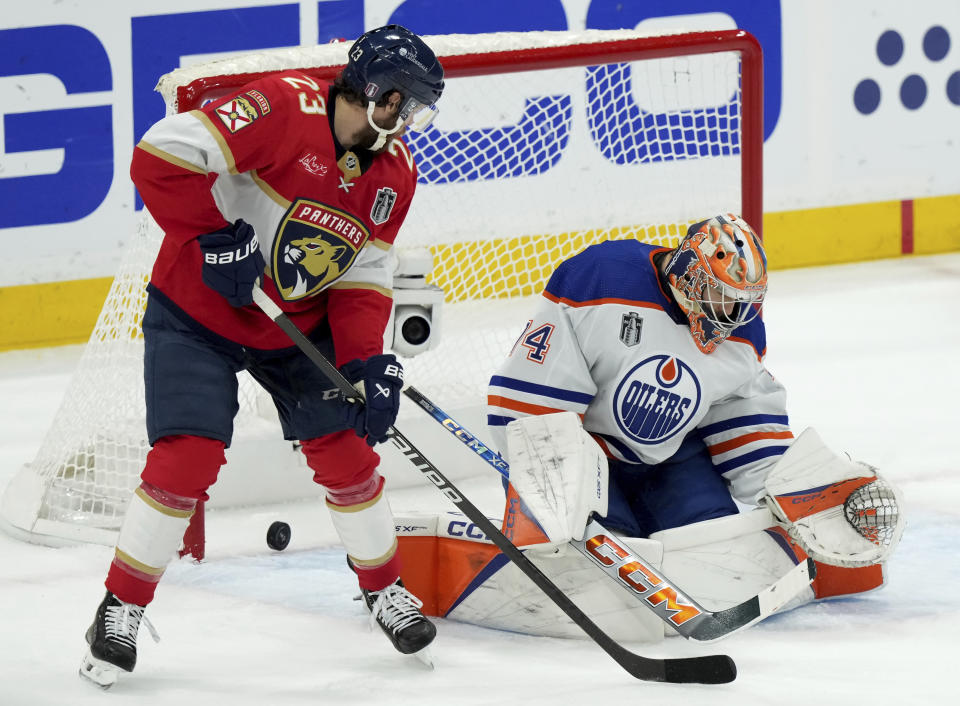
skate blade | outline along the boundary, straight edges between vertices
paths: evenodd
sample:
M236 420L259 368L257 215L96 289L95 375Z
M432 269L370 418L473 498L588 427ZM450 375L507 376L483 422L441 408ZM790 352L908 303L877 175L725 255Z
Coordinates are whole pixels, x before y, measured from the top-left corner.
M432 670L435 668L432 653L429 646L427 646L411 655L428 668Z
M79 675L85 680L102 690L108 690L117 682L120 670L116 666L93 657L89 652L85 656L78 671Z

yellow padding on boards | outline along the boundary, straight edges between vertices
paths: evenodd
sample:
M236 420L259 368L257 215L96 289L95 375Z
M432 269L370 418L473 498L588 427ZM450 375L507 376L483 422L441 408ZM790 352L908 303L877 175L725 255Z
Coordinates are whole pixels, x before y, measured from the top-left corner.
M0 350L46 347L85 342L90 336L112 282L112 277L40 284L0 287Z
M819 266L892 257L901 255L901 201L884 202L771 213L764 215L763 240L770 269L810 266Z
M956 251L960 250L960 196L950 196L922 198L914 200L914 254L929 254Z

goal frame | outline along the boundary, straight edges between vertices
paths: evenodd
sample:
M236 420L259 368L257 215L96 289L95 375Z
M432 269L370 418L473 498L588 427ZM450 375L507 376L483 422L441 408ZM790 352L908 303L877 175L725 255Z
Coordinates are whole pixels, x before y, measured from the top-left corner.
M611 64L708 54L737 53L739 57L739 105L738 146L740 214L762 235L763 206L763 56L759 42L743 29L641 36L634 30L589 30L581 32L498 33L494 35L447 35L424 38L429 44L433 39L447 78L453 79ZM298 70L318 80L330 81L342 70L347 45L304 47L239 56L176 70L162 77L157 87L171 113L197 109L205 102L227 96L253 80L285 70ZM55 474L45 475L41 448L33 464L28 464L12 479L0 501L0 525L19 538L50 545L78 542L111 543L119 530L98 525L86 525L63 519L40 519L51 489L61 479ZM283 446L284 460L276 465L303 458L288 442L272 445L259 441L249 444L245 451L262 464L268 456L273 463ZM203 509L201 504L184 539L185 550L199 560L204 554ZM119 335L127 348L139 334L139 319L132 321L128 311L117 327L133 324L137 331L125 327ZM101 322L112 318L108 307L113 288L88 345L90 351L106 342L98 333ZM61 416L69 423L71 385L47 438L56 436ZM122 264L115 283L135 281L142 290L141 271L125 270ZM82 448L70 447L77 465L91 454ZM523 48L501 48L500 37L524 44ZM98 503L104 491L97 485ZM57 456L62 467L71 465ZM117 339L111 338L105 344L115 345ZM394 450L384 447L385 455Z

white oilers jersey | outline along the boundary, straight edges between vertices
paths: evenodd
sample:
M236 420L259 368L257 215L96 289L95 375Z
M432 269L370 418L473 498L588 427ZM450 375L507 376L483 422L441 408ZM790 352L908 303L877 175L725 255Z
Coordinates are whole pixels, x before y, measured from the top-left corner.
M683 315L663 289L651 258L665 249L633 241L610 241L591 247L560 265L551 277L533 318L527 324L503 365L490 380L488 422L499 447L505 449L504 426L516 417L570 410L580 415L585 426L612 459L631 464L656 464L670 458L689 434L701 435L709 451L715 467L730 483L735 498L752 505L761 493L763 478L792 440L785 408L785 390L764 368L765 332L760 317L739 328L711 354L703 354L695 344Z

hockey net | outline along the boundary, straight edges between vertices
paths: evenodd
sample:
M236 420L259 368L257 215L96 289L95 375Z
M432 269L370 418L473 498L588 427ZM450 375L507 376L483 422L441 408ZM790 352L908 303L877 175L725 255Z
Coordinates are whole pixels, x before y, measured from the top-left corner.
M727 31L652 36L619 31L508 33L425 37L445 66L447 82L438 118L426 132L406 137L419 168L419 189L398 240L398 253L430 251L434 264L427 281L443 289L445 302L438 346L404 361L408 380L449 409L483 408L488 377L510 349L525 320L503 308L541 291L556 264L587 246L606 239L631 238L672 246L688 224L721 212L738 211L757 229L761 229L762 63L759 45L747 32ZM146 300L145 285L163 233L145 212L57 415L35 459L14 476L0 504L2 524L32 541L54 544L69 541L114 543L131 490L137 486L148 446L145 434L140 321ZM331 80L346 61L347 43L260 53L178 69L162 78L158 86L170 112L189 110L237 91L243 84L270 72L298 68L321 80ZM298 454L278 443L280 431L272 405L246 376L241 377L241 407L227 466L246 464L277 466L301 465ZM232 497L227 505L266 499L264 483L253 483L248 498Z

